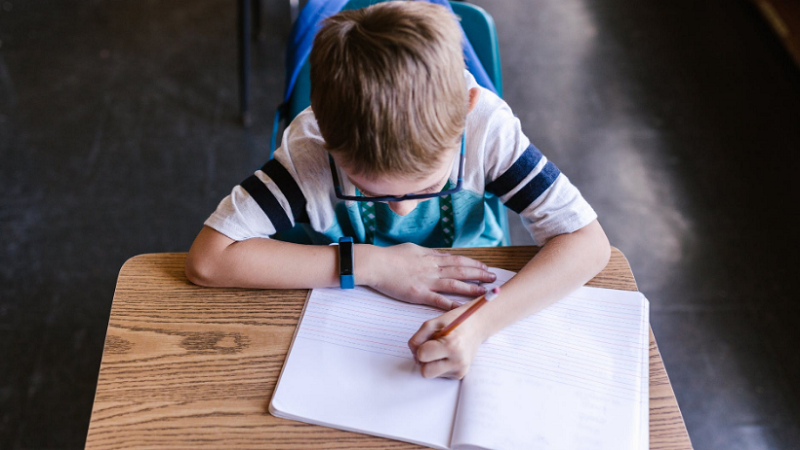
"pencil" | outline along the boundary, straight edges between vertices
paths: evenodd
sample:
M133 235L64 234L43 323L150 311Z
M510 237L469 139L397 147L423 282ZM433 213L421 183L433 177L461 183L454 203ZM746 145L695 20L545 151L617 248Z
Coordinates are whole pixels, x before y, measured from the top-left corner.
M499 287L495 287L489 292L480 298L450 324L433 335L432 339L438 339L446 336L452 332L456 327L462 323L478 310L481 307L494 299L499 295L500 289Z

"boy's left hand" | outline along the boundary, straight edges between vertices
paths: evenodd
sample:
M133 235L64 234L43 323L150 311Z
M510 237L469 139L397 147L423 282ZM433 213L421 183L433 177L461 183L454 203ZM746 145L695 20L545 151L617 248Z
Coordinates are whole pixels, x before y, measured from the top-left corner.
M455 379L462 379L467 373L479 346L486 338L480 320L474 316L462 323L446 336L435 340L431 340L434 334L445 327L457 318L471 303L467 303L436 318L424 322L420 329L411 337L408 344L417 361L421 366L421 374L426 378L441 377Z

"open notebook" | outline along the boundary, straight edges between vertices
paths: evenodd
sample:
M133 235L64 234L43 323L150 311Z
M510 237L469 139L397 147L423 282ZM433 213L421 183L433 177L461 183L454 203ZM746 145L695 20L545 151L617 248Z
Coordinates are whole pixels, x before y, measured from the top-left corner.
M442 314L440 310L399 302L365 288L351 290L317 289L311 291L269 408L273 415L315 424L411 442L442 449L648 449L648 351L649 345L648 302L641 293L583 287L550 307L499 332L482 344L464 380L423 379L406 343L424 321ZM500 286L515 273L493 268Z

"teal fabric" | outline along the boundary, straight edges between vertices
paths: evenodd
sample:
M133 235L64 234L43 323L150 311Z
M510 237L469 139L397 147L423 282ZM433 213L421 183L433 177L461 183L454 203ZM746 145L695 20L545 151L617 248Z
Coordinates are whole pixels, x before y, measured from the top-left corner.
M310 106L310 65L307 60L303 65L299 72L298 81L295 85L294 90L288 102L288 114L286 118L286 124L290 123L293 119L305 109Z
M371 244L375 242L375 234L380 225L386 226L385 222L377 217L380 214L384 217L391 212L391 208L387 208L386 203L379 203L368 201L358 202L360 215L365 229L365 243ZM441 235L440 241L441 243L440 247L452 247L456 233L453 206L451 195L444 195L431 200L437 200L439 208L439 214L438 229ZM449 179L441 190L448 191L454 189L454 184ZM382 211L379 214L378 208Z
M499 47L494 19L485 10L475 5L463 2L450 2L451 7L460 20L461 25L477 56L492 82L499 97L503 98L503 89Z
M420 202L412 212L405 216L396 215L385 203L375 204L377 228L373 244L380 246L389 246L409 242L429 248L449 247L439 227L440 207L437 199ZM505 236L496 216L486 203L482 194L467 190L463 190L452 195L453 210L457 233L453 247L469 247L500 246ZM355 243L366 243L366 235L358 202L340 202L335 206L337 222L323 233L314 233L313 240L315 244L327 244L335 242L342 236L352 236Z

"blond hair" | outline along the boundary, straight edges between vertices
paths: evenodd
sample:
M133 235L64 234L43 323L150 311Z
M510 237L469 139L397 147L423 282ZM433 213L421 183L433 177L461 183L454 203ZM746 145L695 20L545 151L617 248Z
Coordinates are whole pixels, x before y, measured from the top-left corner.
M464 75L465 65L461 48L462 33L454 15L444 7L425 2L407 1L392 1L377 4L364 9L344 11L325 20L314 41L310 57L311 73L311 105L328 150L342 159L349 170L369 176L393 174L409 177L424 176L437 166L447 150L456 146L463 131L468 110L468 97Z

